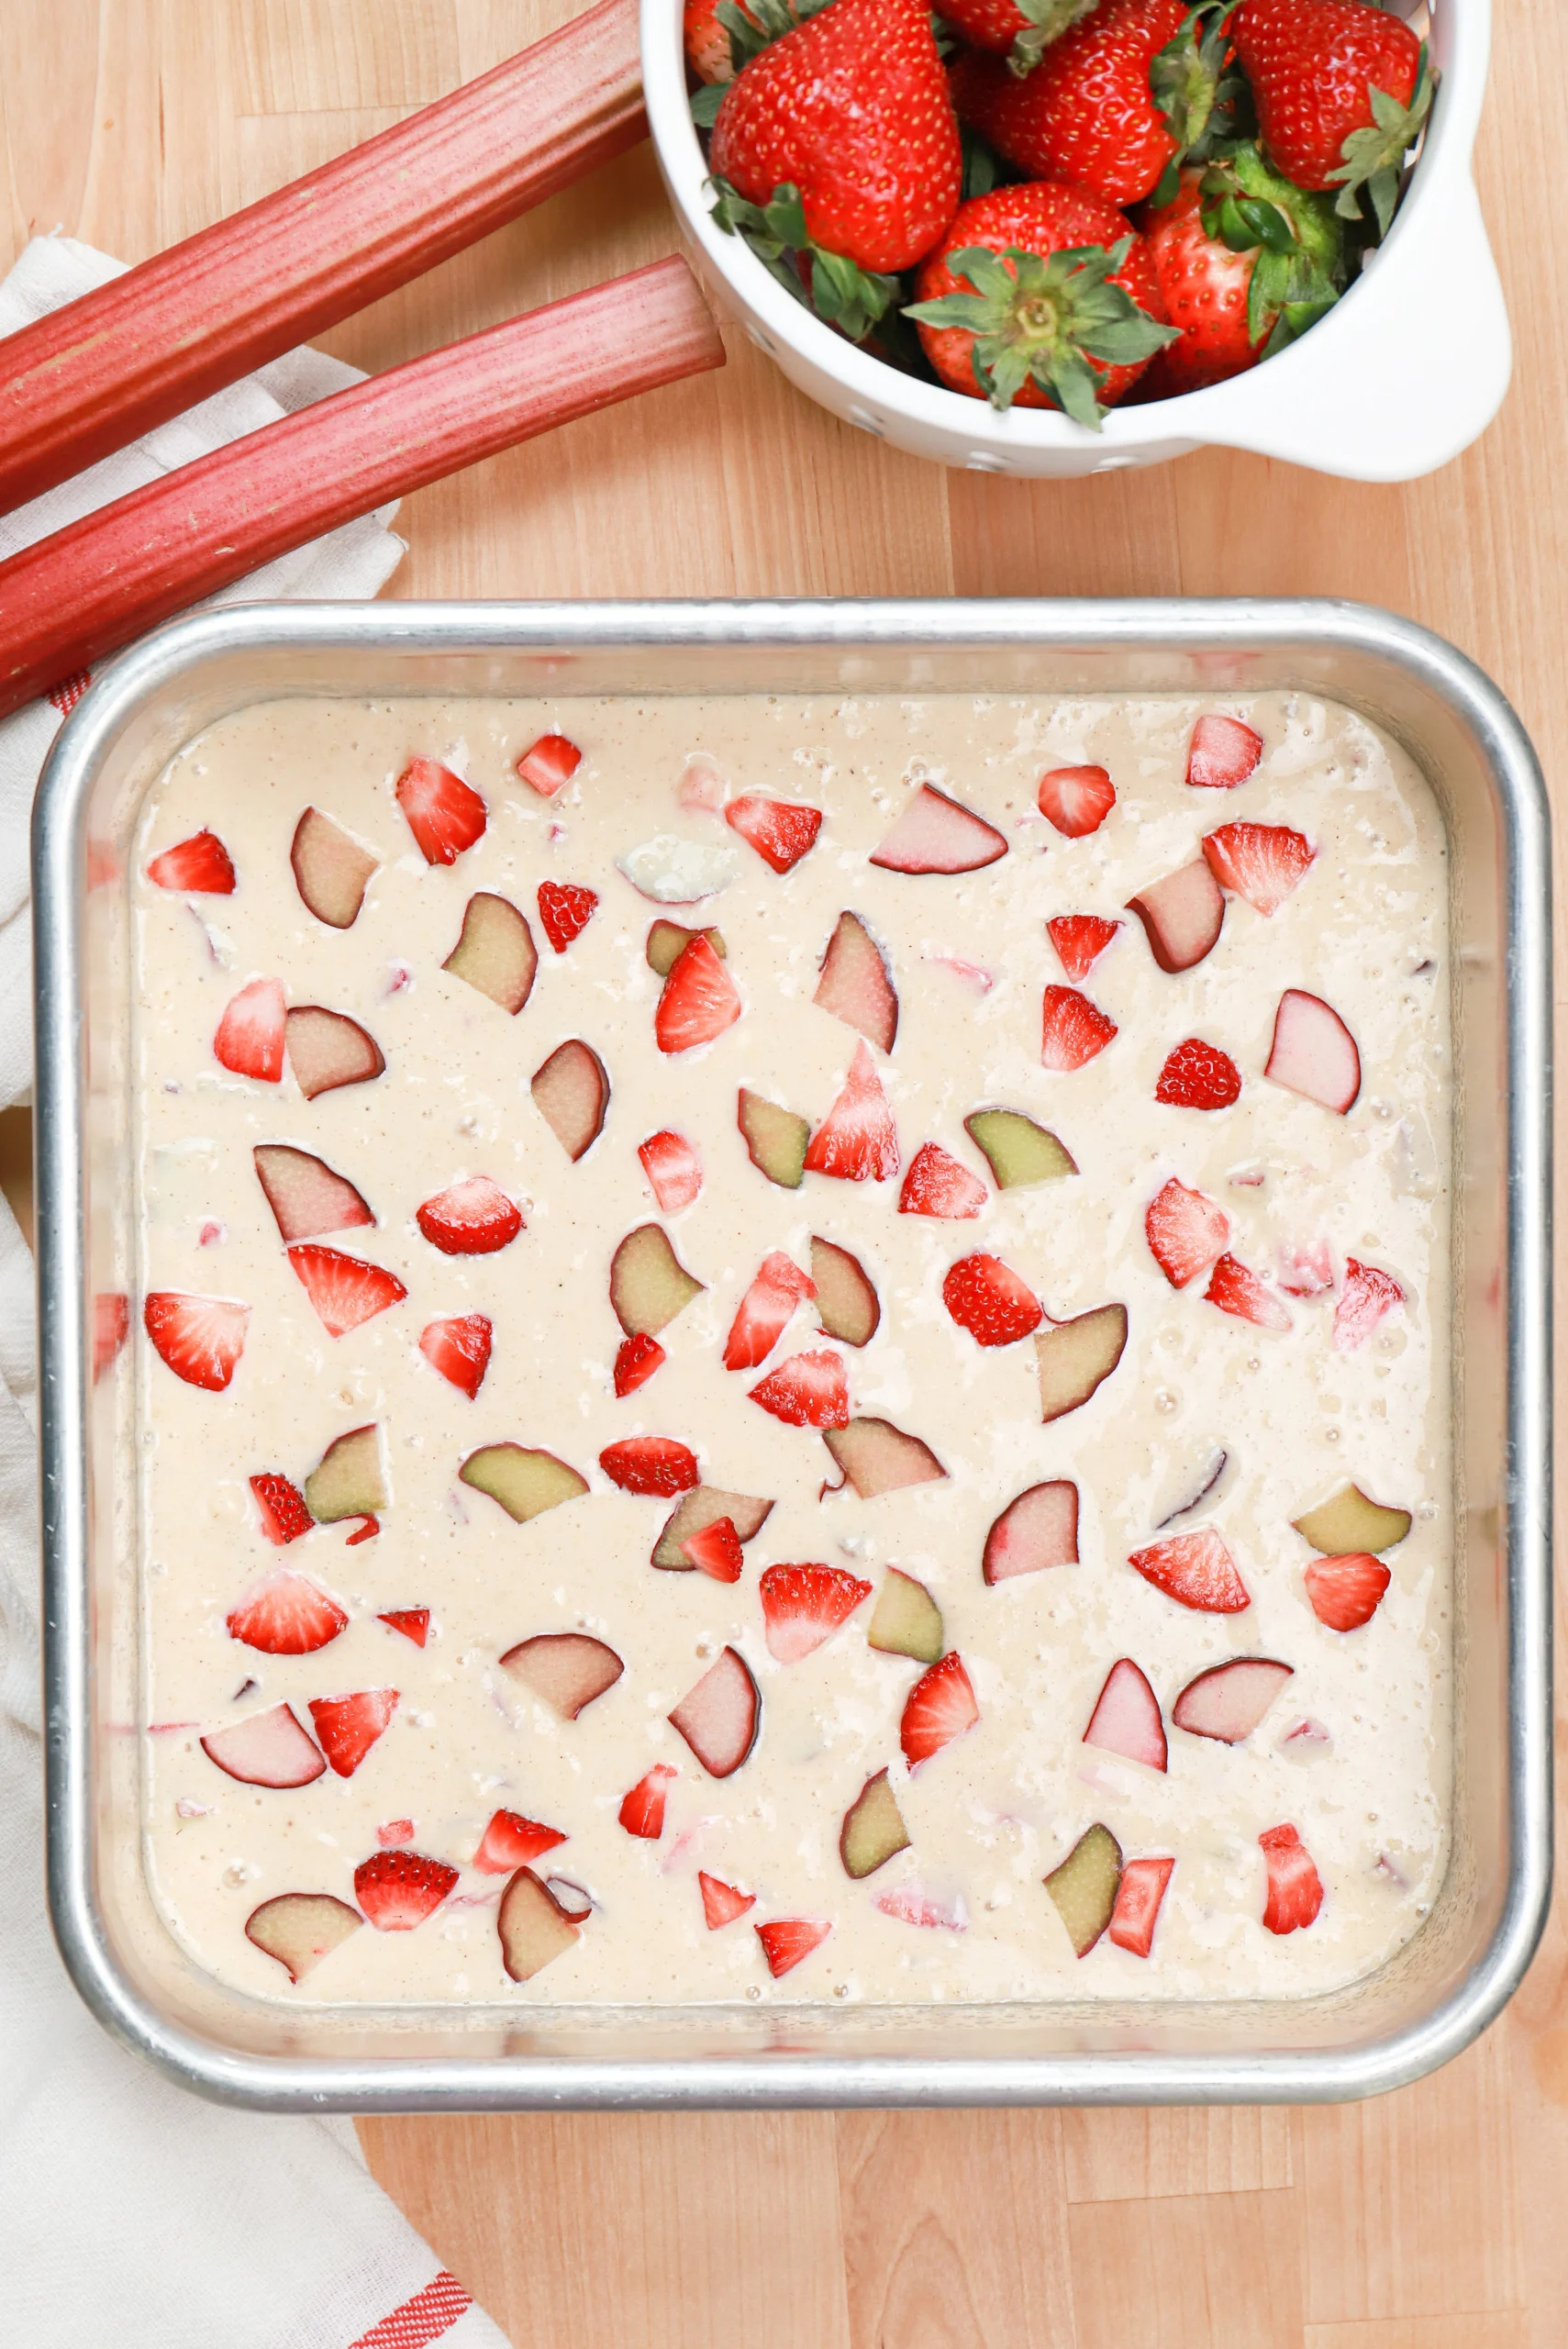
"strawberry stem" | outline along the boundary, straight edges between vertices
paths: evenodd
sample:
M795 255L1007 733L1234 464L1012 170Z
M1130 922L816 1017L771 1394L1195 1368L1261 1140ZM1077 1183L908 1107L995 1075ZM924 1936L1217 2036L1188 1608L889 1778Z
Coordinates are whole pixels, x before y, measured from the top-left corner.
M1362 217L1361 192L1364 186L1376 218L1380 237L1386 237L1397 202L1405 157L1417 141L1429 113L1436 85L1429 65L1426 42L1419 49L1416 83L1408 106L1402 106L1391 94L1369 85L1368 95L1373 123L1350 134L1341 145L1342 164L1329 176L1340 189L1335 208L1341 217L1354 219Z
M851 342L861 342L881 320L900 290L897 277L866 271L855 262L816 243L807 228L799 188L788 182L776 186L765 207L750 203L727 181L713 180L716 195L710 217L727 233L739 234L781 284Z
M1251 110L1249 86L1235 60L1227 28L1239 0L1201 0L1150 65L1150 87L1176 146L1150 200L1156 208L1174 200L1183 161L1203 162L1219 151L1221 141L1236 137Z
M1016 78L1025 78L1047 50L1089 14L1099 0L1016 0L1018 12L1026 20L1025 29L1017 35L1007 59L1008 69Z

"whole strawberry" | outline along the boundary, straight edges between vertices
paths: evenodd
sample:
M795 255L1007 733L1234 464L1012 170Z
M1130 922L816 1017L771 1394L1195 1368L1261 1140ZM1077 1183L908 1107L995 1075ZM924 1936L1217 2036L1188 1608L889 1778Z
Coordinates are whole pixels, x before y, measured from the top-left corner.
M1364 186L1383 233L1388 228L1397 198L1400 169L1429 110L1433 89L1424 46L1402 20L1362 0L1245 0L1230 25L1236 48L1252 86L1262 148L1276 169L1300 187L1316 191L1340 189L1337 208L1344 217L1357 217Z
M1157 277L1146 243L1116 207L1084 189L1045 182L998 189L964 204L916 279L919 300L908 309L931 365L948 386L997 406L1056 406L1095 429L1105 409L1125 396L1173 330L1164 323Z
M1035 64L1050 46L1068 32L1095 7L1098 0L944 0L940 13L944 22L965 41L978 49L1010 56L1014 72L1022 73Z
M957 58L951 71L953 97L960 116L1015 165L1041 180L1073 182L1118 205L1138 201L1151 193L1180 144L1154 95L1150 76L1155 57L1172 42L1188 17L1182 0L1104 0L1090 17L1049 47L1040 63L1019 80L1000 59L973 51Z

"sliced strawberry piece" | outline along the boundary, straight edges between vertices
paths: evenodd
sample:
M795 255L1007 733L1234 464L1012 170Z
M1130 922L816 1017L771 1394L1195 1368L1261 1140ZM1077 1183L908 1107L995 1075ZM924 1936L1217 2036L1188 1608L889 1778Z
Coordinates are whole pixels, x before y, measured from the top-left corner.
M516 763L517 774L541 796L552 797L573 777L584 753L568 737L551 733L541 736L519 756Z
M428 757L416 757L398 779L395 793L417 845L428 864L450 865L485 833L488 808L483 797L443 764Z
M668 974L655 1014L655 1038L659 1050L668 1055L686 1052L710 1042L740 1019L742 1008L738 989L706 936L698 931L684 947Z
M298 1243L287 1250L288 1260L306 1290L312 1305L328 1334L338 1338L406 1297L408 1291L392 1273L318 1243Z
M1196 1037L1185 1040L1171 1051L1162 1068L1154 1095L1159 1103L1211 1111L1231 1107L1240 1096L1241 1079L1235 1063L1220 1049Z
M481 1872L508 1875L568 1840L564 1833L504 1809L498 1809L489 1820L472 1865Z
M732 1584L740 1578L743 1564L742 1549L736 1525L728 1516L718 1517L683 1540L680 1548L692 1565L718 1582Z
M389 1610L379 1615L376 1619L408 1639L418 1648L423 1649L427 1643L430 1614L428 1608Z
M1041 1063L1046 1069L1064 1073L1077 1069L1102 1052L1118 1033L1118 1027L1085 996L1073 987L1054 985L1046 986L1043 995Z
M776 1979L790 1972L826 1941L831 1930L830 1922L795 1919L772 1920L755 1928L772 1976Z
M357 1546L378 1536L381 1530L379 1519L372 1513L361 1518L355 1530L346 1537L344 1546Z
M1334 1276L1329 1245L1325 1240L1319 1239L1309 1244L1286 1246L1281 1252L1275 1277L1277 1286L1287 1294L1305 1297L1326 1293L1334 1287Z
M1278 1330L1288 1330L1293 1325L1288 1308L1269 1290L1263 1282L1233 1256L1226 1252L1215 1264L1204 1297L1221 1310L1260 1327Z
M755 1896L745 1893L699 1869L697 1879L702 1898L706 1925L710 1932L719 1930L747 1913L755 1904Z
M986 820L929 785L923 785L870 857L872 865L906 874L951 874L981 869L1006 855L1008 845L1005 836Z
M221 841L211 830L206 829L154 857L146 868L147 878L160 888L188 894L232 894L236 886L236 874L230 856Z
M950 1219L965 1219L979 1216L989 1196L981 1181L939 1144L929 1142L921 1146L910 1166L900 1192L898 1212Z
M1210 1529L1170 1537L1130 1554L1129 1564L1148 1581L1180 1604L1195 1610L1224 1614L1241 1611L1250 1605L1250 1597L1221 1537Z
M270 1083L280 1083L284 1073L286 1010L283 983L276 979L260 979L248 984L228 1005L215 1035L213 1048L216 1060L231 1072Z
M619 1441L605 1448L599 1455L599 1465L614 1484L630 1494L673 1497L696 1486L701 1480L695 1454L684 1443L664 1436L640 1436Z
M798 1662L826 1642L871 1594L872 1585L839 1569L821 1564L780 1564L768 1568L760 1578L759 1588L768 1652L782 1664Z
M1114 941L1123 923L1089 915L1073 915L1051 918L1045 926L1066 976L1074 983L1085 977Z
M617 1812L619 1823L631 1836L655 1841L661 1838L663 1831L668 1787L677 1774L673 1765L656 1763L624 1798Z
M1175 1864L1173 1857L1144 1857L1124 1863L1107 1933L1111 1943L1142 1958L1149 1956L1162 1899Z
M387 1821L379 1825L376 1830L378 1844L384 1849L407 1845L416 1831L414 1820L405 1818Z
M97 1383L115 1361L123 1347L129 1330L130 1312L128 1297L121 1292L100 1292L95 1296L93 1324L93 1380Z
M973 1727L979 1719L978 1708L968 1675L958 1653L952 1650L927 1671L913 1686L905 1705L900 1724L900 1742L906 1759L913 1768Z
M1112 1665L1081 1741L1160 1772L1167 1770L1168 1746L1159 1703L1144 1673L1131 1659L1122 1657Z
M766 1257L741 1300L725 1343L724 1366L731 1372L759 1367L778 1341L799 1303L815 1297L815 1285L784 1252L773 1252Z
M1284 1823L1262 1833L1258 1840L1266 1860L1267 1891L1262 1920L1265 1930L1281 1936L1311 1925L1320 1911L1324 1892L1319 1876L1294 1825Z
M1032 1333L1044 1317L1041 1303L1018 1274L994 1255L978 1253L958 1261L949 1270L942 1284L942 1299L952 1319L985 1348L1011 1344Z
M967 1920L962 1898L946 1904L934 1899L915 1885L904 1884L873 1894L872 1905L881 1912L911 1926L962 1932L967 1930Z
M172 1292L152 1292L145 1298L143 1319L148 1336L163 1363L182 1380L212 1392L228 1388L242 1353L250 1307L231 1300Z
M524 1228L524 1218L514 1201L487 1177L476 1176L461 1180L420 1205L415 1218L424 1237L443 1252L454 1255L492 1253L508 1245Z
M900 1161L895 1119L864 1041L858 1045L841 1092L806 1147L804 1163L806 1171L848 1180L889 1180L898 1173Z
M749 1391L750 1397L767 1412L789 1425L837 1430L847 1426L850 1419L847 1383L842 1357L825 1350L793 1355Z
M1050 770L1040 778L1038 802L1040 811L1061 833L1071 838L1085 837L1097 829L1110 811L1118 796L1107 770L1094 764Z
M230 1638L267 1654L295 1655L311 1653L330 1643L347 1628L350 1618L324 1590L303 1575L285 1569L256 1586L228 1615L225 1621Z
M261 1530L269 1542L283 1547L312 1530L314 1520L298 1490L289 1478L278 1473L268 1472L250 1477L249 1483L258 1508Z
M703 1181L701 1163L695 1151L684 1136L666 1129L649 1137L639 1147L639 1155L662 1212L672 1215L695 1202L701 1191Z
M817 807L750 793L732 801L723 809L727 821L778 874L786 874L813 847L824 818Z
M1203 839L1203 853L1218 882L1270 918L1298 885L1316 855L1306 836L1287 827L1239 822L1221 827Z
M841 912L823 957L813 1003L858 1031L884 1053L894 1050L900 1008L884 953L862 918L851 911Z
M1229 1218L1217 1202L1171 1178L1155 1197L1146 1213L1145 1227L1149 1248L1173 1287L1184 1287L1224 1250L1229 1232Z
M537 900L541 923L555 952L563 953L586 927L599 903L596 893L586 886L545 881L538 885Z
M1246 782L1255 771L1263 754L1263 740L1251 728L1234 717L1211 713L1199 718L1195 725L1189 746L1186 777L1189 785L1212 788L1233 788Z
M476 1395L485 1375L492 1351L493 1325L488 1316L478 1313L434 1319L420 1332L419 1350L436 1371L472 1399Z
M1340 1633L1362 1628L1375 1612L1389 1586L1392 1575L1381 1560L1370 1553L1354 1553L1315 1560L1305 1570L1306 1591L1318 1622Z
M412 1851L380 1852L360 1865L354 1872L354 1891L361 1911L373 1927L384 1932L413 1930L439 1908L458 1883L458 1870L444 1863Z
M617 1351L613 1372L614 1391L617 1397L622 1397L643 1386L667 1359L666 1352L655 1338L645 1335L635 1335L625 1339Z
M389 1724L398 1702L399 1692L394 1688L377 1688L336 1697L311 1699L307 1704L318 1742L333 1772L343 1777L351 1776Z
M1406 1302L1405 1292L1392 1275L1347 1255L1345 1280L1335 1310L1333 1340L1336 1350L1345 1354L1360 1348L1387 1314Z

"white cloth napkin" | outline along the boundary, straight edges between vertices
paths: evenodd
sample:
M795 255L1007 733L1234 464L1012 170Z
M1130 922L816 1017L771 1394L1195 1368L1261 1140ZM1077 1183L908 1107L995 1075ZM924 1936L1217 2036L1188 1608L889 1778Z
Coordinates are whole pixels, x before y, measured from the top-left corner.
M23 2349L506 2349L502 2336L369 2176L349 2122L243 2114L205 2104L121 2051L89 2016L67 1981L47 1928L42 1890L33 1279L30 1255L13 1218L0 1200L0 2339ZM359 379L355 371L315 351L296 351L0 522L0 558L172 467ZM34 785L72 689L0 722L0 1108L25 1098L32 1076L27 835ZM387 507L257 572L218 598L373 596L401 559ZM0 336L117 274L122 264L71 239L36 239L0 285Z

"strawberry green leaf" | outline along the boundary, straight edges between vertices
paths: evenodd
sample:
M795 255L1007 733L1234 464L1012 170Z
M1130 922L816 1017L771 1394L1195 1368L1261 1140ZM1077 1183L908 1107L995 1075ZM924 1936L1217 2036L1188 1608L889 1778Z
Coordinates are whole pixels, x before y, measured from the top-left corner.
M1408 106L1403 106L1387 92L1370 87L1368 94L1373 123L1350 134L1340 146L1341 165L1329 176L1340 188L1335 209L1341 217L1353 219L1361 217L1361 192L1364 189L1373 209L1381 237L1387 234L1397 203L1405 156L1417 142L1430 109L1435 88L1425 42L1420 49L1416 82Z
M781 284L851 340L861 342L883 317L899 290L897 278L865 271L853 262L817 245L810 237L798 188L787 182L775 188L766 206L758 206L743 197L727 182L716 179L711 217L727 233L739 234ZM790 256L800 256L809 261L809 295L803 273Z
M1020 80L1038 63L1047 49L1090 13L1099 0L1016 0L1018 12L1025 19L1025 28L1018 34L1008 57L1009 71Z
M1096 246L1068 249L1046 258L1014 247L1001 254L984 247L961 249L946 257L949 272L973 288L908 306L904 315L927 326L964 329L975 337L970 361L977 382L993 406L1005 410L1030 380L1075 421L1098 430L1103 416L1095 360L1108 365L1135 364L1177 337L1175 329L1157 324L1113 278L1130 250L1129 237L1108 249Z
M1238 0L1200 0L1150 66L1150 87L1176 147L1151 197L1157 206L1174 199L1183 161L1202 162L1218 151L1222 142L1242 135L1252 127L1251 93L1243 73L1234 62L1228 27Z
M729 85L726 82L701 84L690 96L690 110L694 123L700 129L712 129L717 112Z

